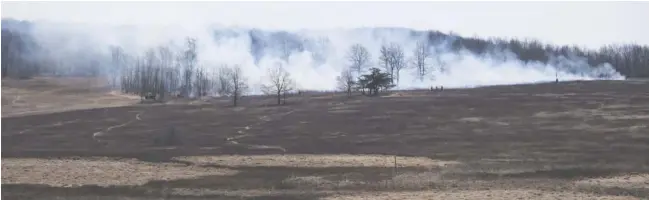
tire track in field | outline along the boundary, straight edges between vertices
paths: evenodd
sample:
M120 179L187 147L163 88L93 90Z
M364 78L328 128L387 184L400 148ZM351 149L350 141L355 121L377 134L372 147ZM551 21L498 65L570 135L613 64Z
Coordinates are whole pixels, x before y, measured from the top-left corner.
M67 124L74 123L80 121L80 119L74 119L76 120L60 121L56 123L46 125L36 126L21 131L17 134L23 134L27 132L43 128L47 128L61 126Z
M21 100L21 96L20 95L16 95L15 97L14 95L14 98L11 103L11 105L13 105L17 104L18 103L16 102Z
M245 146L250 149L277 149L283 151L281 152L286 152L288 151L284 148L280 146L259 145L255 144L246 144L236 141L242 138L252 136L251 134L248 134L244 131L251 129L252 127L256 127L288 115L296 111L297 110L293 110L283 113L276 114L272 117L266 116L259 117L260 121L254 124L246 126L241 130L237 131L238 135L230 137L227 137L226 140L229 144L236 145L240 145Z
M142 119L139 117L146 111L139 111L135 116L135 118L125 123L112 126L106 128L102 131L97 132L93 133L92 137L95 141L100 143L102 142L100 138L100 137L105 136L112 130L116 128L120 128L128 125L137 121L141 121Z

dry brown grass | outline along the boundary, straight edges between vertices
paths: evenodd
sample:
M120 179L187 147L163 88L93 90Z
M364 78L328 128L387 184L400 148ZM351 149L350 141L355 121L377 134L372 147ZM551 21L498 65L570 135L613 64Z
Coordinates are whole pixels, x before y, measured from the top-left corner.
M630 200L641 199L636 197L625 197L601 195L572 192L552 192L537 190L503 190L499 189L493 190L476 190L468 191L464 190L448 191L441 191L437 190L427 191L397 192L361 192L339 191L308 191L295 189L283 190L274 189L270 190L249 189L235 190L212 189L176 188L172 190L172 194L186 196L204 196L211 195L226 196L244 198L252 198L266 196L294 196L319 195L326 196L320 199L327 200L400 200L404 199L421 200L445 200L449 199L478 200L488 199L501 200L524 199L549 200L564 199L621 200Z
M597 109L577 109L568 111L556 112L544 112L546 111L539 112L534 115L535 117L544 118L569 117L582 118L589 118L600 117L609 120L618 120L641 119L649 119L649 115L628 114L628 113L616 110L617 109L633 109L634 107L627 106L621 105L612 105L614 106L605 107L608 109L603 109L604 107Z
M358 180L353 180L347 179L335 181L333 180L329 180L324 177L318 176L294 176L286 178L282 181L282 185L298 189L308 190L309 189L316 189L319 191L323 191L341 189L357 186L361 186L371 184L364 181Z
M428 189L447 183L442 180L442 175L437 172L404 172L385 180L379 181L373 181L363 180L363 176L360 174L349 173L342 176L341 179L335 180L321 176L292 176L288 177L282 181L282 186L300 189L316 189L320 191L333 190L352 190L365 189L376 190L378 191L387 189L400 190L415 190Z
M581 180L576 182L577 185L591 186L608 187L615 187L631 189L637 188L644 189L649 189L649 174L637 174L633 175L627 175L610 177L600 178L596 178Z
M245 189L237 190L215 189L207 189L203 188L199 189L193 188L174 188L171 193L175 195L188 196L194 196L198 197L203 196L221 196L243 198L252 198L264 196L294 196L319 194L324 195L339 193L334 191L308 191L296 189L284 190L278 190L272 189L268 190L260 189Z
M233 155L211 156L199 156L179 157L173 158L176 160L189 162L200 165L213 165L233 167L258 167L262 166L267 167L301 167L310 168L333 167L394 167L394 156L384 155L348 155L344 154L326 155L291 154L277 154L273 155ZM423 157L403 157L399 156L397 159L397 167L441 167L456 164L459 162L435 160Z
M126 95L110 91L104 81L91 78L59 78L39 77L28 80L20 80L2 79L2 117L20 116L61 112L65 111L98 108L116 107L130 105L137 103L140 98L130 95Z
M70 187L88 185L109 186L132 185L141 185L154 180L170 180L192 178L209 175L231 175L237 172L233 170L216 168L207 168L169 163L150 163L129 159L91 158L67 159L6 158L2 158L2 184L41 184L59 187Z
M596 195L570 192L551 192L536 190L474 190L472 191L428 191L406 192L370 192L351 194L333 195L323 198L326 200L359 200L363 199L384 200L399 200L403 199L422 200L432 200L437 199L441 200L454 199L462 199L467 200L471 199L480 200L486 199L501 200L524 199L549 200L566 199L622 200L640 199L633 197L601 196Z

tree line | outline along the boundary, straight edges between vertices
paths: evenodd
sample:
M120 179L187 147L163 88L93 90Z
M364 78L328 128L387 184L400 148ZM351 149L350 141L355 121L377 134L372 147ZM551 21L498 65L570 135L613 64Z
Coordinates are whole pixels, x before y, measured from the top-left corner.
M66 68L51 65L57 65L54 58L45 56L48 50L39 46L29 34L2 29L2 77L17 78L24 79L39 75L66 76L99 76L106 77L110 86L124 93L137 95L143 98L152 97L157 100L165 100L171 98L198 98L206 96L222 96L231 98L233 105L237 106L241 97L245 95L249 90L247 79L240 65L225 65L207 67L205 63L199 63L199 55L197 49L197 42L195 38L187 37L180 49L170 45L163 45L146 50L142 55L129 53L119 46L112 46L108 47L110 55L103 64L97 56L89 56L88 62L72 62L73 65ZM294 81L281 63L277 63L276 65L268 69L266 83L261 85L263 93L273 95L277 98L277 104L285 103L286 94L292 92L296 89Z
M602 46L598 49L590 49L577 46L563 45L559 46L555 45L545 44L536 40L528 39L524 40L516 39L508 39L510 40L496 38L488 39L484 39L476 37L462 37L451 34L446 34L436 31L430 31L426 37L430 42L438 44L448 40L449 37L453 39L450 45L453 51L467 50L477 55L486 55L495 51L509 50L520 60L524 62L540 62L546 64L554 64L552 59L561 57L584 60L589 66L596 66L607 63L612 65L615 70L626 77L631 78L645 78L649 77L649 45L629 44L614 44Z
M134 57L124 53L121 47L111 47L112 70L109 74L110 84L116 89L121 89L123 93L138 95L142 97L152 96L156 99L164 100L170 97L193 98L198 98L206 96L223 96L231 98L233 105L237 106L241 97L245 95L249 90L248 80L240 65L222 65L218 67L210 67L210 72L207 67L199 66L198 59L198 53L196 49L196 38L186 38L184 47L176 52L167 46L162 46L148 50L143 57ZM262 84L262 90L265 94L277 96L277 104L284 104L281 100L286 98L286 94L295 90L295 83L280 62L267 70L266 84Z
M57 49L50 49L38 43L36 39L25 31L2 27L2 77L25 78L41 75L72 76L107 76L111 85L125 93L137 94L141 96L152 95L163 99L171 96L182 97L200 97L208 95L218 95L232 97L234 104L249 88L241 66L204 67L205 63L198 63L199 56L216 56L214 55L199 55L196 49L197 41L193 38L187 38L180 48L173 48L167 45L149 49L141 55L125 52L121 47L115 46L109 47L110 55L108 59L92 50L69 53L77 59L61 58L56 55ZM636 44L608 45L596 50L570 46L557 46L545 44L534 40L525 40L483 39L475 37L465 37L428 30L423 40L417 41L414 49L405 49L397 43L389 43L381 46L378 55L370 55L369 50L360 44L354 44L349 47L346 58L348 63L338 78L339 89L346 92L359 91L369 94L374 94L398 84L401 73L405 68L413 68L418 78L422 80L436 70L445 71L445 65L431 49L432 46L448 45L452 51L468 51L480 56L488 56L495 52L510 51L519 60L526 62L537 62L554 64L553 58L577 58L592 66L608 63L624 76L632 78L641 77L649 77L649 46ZM280 63L268 71L269 82L261 88L263 92L275 95L279 104L286 93L295 90L295 83ZM411 52L407 58L405 51Z

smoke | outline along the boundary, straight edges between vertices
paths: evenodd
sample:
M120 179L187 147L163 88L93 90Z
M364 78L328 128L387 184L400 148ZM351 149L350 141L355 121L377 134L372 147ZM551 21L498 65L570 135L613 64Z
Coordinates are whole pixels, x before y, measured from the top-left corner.
M267 31L250 28L217 26L206 24L156 26L152 25L124 26L108 26L97 24L71 24L44 22L34 22L31 28L31 33L42 46L49 50L48 57L57 58L52 67L63 67L69 63L97 61L107 72L110 67L110 46L120 46L129 55L143 55L148 49L166 45L178 50L183 47L186 36L197 39L198 62L200 67L210 70L224 65L240 65L249 82L252 93L259 93L259 84L264 83L267 69L281 63L291 75L300 89L319 90L333 90L336 86L336 78L348 64L346 57L349 47L358 42L370 51L373 67L381 68L377 65L380 45L394 43L403 48L407 61L413 56L413 51L418 41L426 40L426 32L400 28L370 28L327 30L306 30L290 32L278 31ZM611 65L589 66L585 59L573 56L552 56L549 63L525 62L517 59L514 54L506 50L493 50L483 55L476 55L468 51L452 51L449 45L454 36L448 38L429 47L433 55L431 59L434 70L422 80L415 76L415 68L404 69L400 73L400 80L397 87L402 89L438 86L453 88L554 81L557 76L561 80L591 80L601 78L624 79Z

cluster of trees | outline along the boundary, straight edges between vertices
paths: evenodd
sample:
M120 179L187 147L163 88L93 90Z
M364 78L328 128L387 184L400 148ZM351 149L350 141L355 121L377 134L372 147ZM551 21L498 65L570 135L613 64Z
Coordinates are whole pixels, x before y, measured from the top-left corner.
M429 31L427 38L431 44L440 44L452 38L450 45L452 51L458 51L467 50L477 55L484 56L488 55L494 52L501 52L506 49L511 52L520 60L524 62L536 62L556 64L552 63L554 58L568 58L574 60L582 60L590 66L596 66L607 63L612 65L616 71L628 78L645 78L649 77L649 45L629 44L606 45L598 49L590 49L577 46L564 45L560 46L555 45L545 44L537 40L529 40L511 39L507 40L498 38L486 39L475 37L462 37L452 34L447 34L436 31Z
M2 61L1 68L2 78L8 77L19 78L28 78L40 72L37 63L30 59L28 55L33 54L37 47L33 39L28 35L15 32L6 29L2 29L1 36L1 57Z
M597 51L584 49L577 47L544 45L536 40L526 40L522 41L514 39L508 41L499 39L485 40L477 38L463 38L458 36L448 35L432 30L424 41L418 41L412 51L411 58L406 58L402 47L395 43L385 44L380 47L377 64L383 71L371 65L372 56L366 48L360 44L351 45L347 53L348 64L337 78L339 90L347 92L350 96L353 91L365 92L372 77L380 78L381 87L386 89L398 84L400 72L406 68L414 68L417 76L421 81L426 77L435 78L429 73L436 70L445 71L445 63L440 60L438 56L434 55L430 47L440 45L450 37L454 38L450 44L451 50L457 52L467 50L479 56L492 56L507 50L513 53L516 59L526 62L538 62L557 65L565 70L576 70L568 66L561 66L562 62L552 59L576 60L592 66L596 66L607 63L612 65L617 71L629 78L644 77L649 77L649 46L644 46L632 44L622 45L610 45L603 47ZM375 89L369 90L370 94L375 94L379 91ZM511 59L506 56L501 59ZM571 72L578 74L578 70ZM366 72L370 74L362 74Z
M383 72L378 68L373 67L369 69L369 73L360 75L356 77L349 69L345 69L337 78L338 84L338 89L347 93L348 96L351 96L354 91L359 91L363 94L372 95L378 95L380 90L387 90L395 86L393 83L393 78L391 74L387 72Z
M120 47L111 47L111 55L113 68L109 75L111 84L115 88L121 88L123 93L135 94L143 97L151 95L160 100L170 96L181 97L201 97L210 95L226 96L231 98L234 106L238 105L241 97L248 92L249 88L246 78L240 65L223 65L208 72L205 67L198 67L198 54L196 50L196 40L192 38L187 38L184 48L179 52L174 53L169 47L164 46L148 50L143 57L135 57L127 55ZM263 93L277 96L277 104L282 104L287 94L295 89L295 83L291 78L289 72L284 69L283 65L278 64L268 70L267 83L262 85Z
M217 55L198 55L196 48L197 40L189 38L179 47L163 46L147 50L140 55L125 52L121 47L110 47L110 56L99 52L104 51L90 48L77 50L59 49L53 45L44 44L32 36L28 30L30 23L21 23L20 27L3 20L2 35L2 77L25 78L41 75L74 76L99 76L108 77L113 87L127 93L142 95L152 94L161 98L172 96L195 97L210 95L231 96L235 101L247 91L246 80L240 66L208 67L198 61L199 56L219 56ZM468 51L480 56L494 56L496 52L510 51L516 59L526 62L538 62L556 64L554 59L563 57L569 60L580 60L592 66L609 63L619 72L626 77L649 77L649 46L633 44L619 45L609 45L596 50L570 46L557 46L545 44L534 40L524 40L484 39L473 37L465 37L433 31L421 32L413 31L413 36L425 36L425 40L419 41L413 49L405 49L397 43L386 44L380 47L379 54L372 57L369 50L359 44L352 45L347 55L349 63L338 78L339 88L347 92L360 91L376 94L380 90L399 84L400 73L406 68L413 68L418 78L423 79L430 76L432 71L437 70L444 71L444 65L429 47L447 45L451 51ZM254 30L249 33L254 40L251 45L251 52L255 55L269 53L262 50L275 46L280 49L283 58L295 51L300 51L306 48L319 48L327 42L306 42L296 39L290 34L274 34L273 38L279 38L275 43L269 43L260 30ZM295 84L290 78L290 74L279 64L268 71L269 79L268 84L262 87L263 91L277 96L281 104L281 97L295 89ZM374 77L381 81L374 82ZM389 84L383 82L389 79Z
M412 58L406 58L403 48L399 44L393 43L380 46L380 54L378 60L378 66L384 69L382 72L380 68L372 67L371 60L371 55L367 49L359 43L351 46L347 53L347 58L349 65L342 70L341 75L337 77L338 89L346 92L349 96L354 91L360 91L364 94L377 95L380 90L386 90L398 85L400 72L404 69L410 67L416 68L416 75L421 79L428 75L430 71L434 69L432 63L433 56L429 49L427 44L423 42L418 42L413 52ZM368 72L367 75L362 73Z

